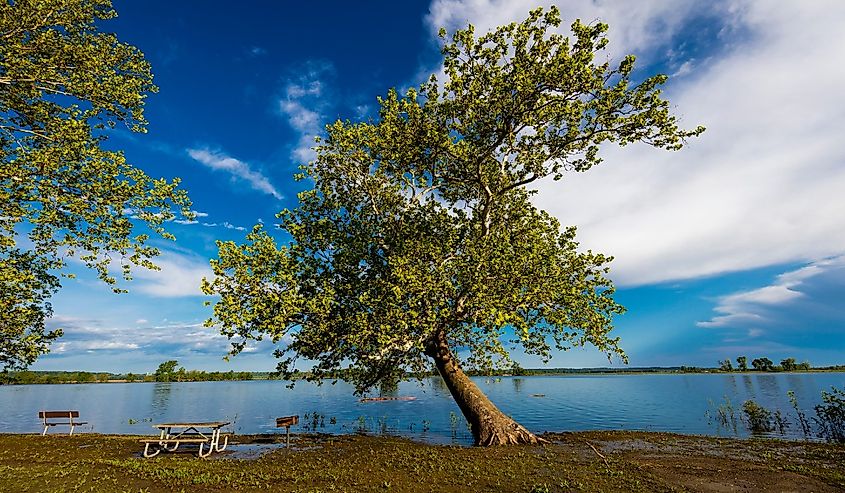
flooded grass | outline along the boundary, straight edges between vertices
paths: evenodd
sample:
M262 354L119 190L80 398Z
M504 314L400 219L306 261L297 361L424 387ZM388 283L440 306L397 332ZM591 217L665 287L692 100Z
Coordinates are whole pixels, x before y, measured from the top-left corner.
M295 435L289 449L284 446L284 436L237 436L231 450L202 460L189 453L163 454L152 459L139 458L139 437L86 434L75 436L2 435L4 446L0 451L0 483L7 492L93 491L98 492L242 491L319 492L461 492L472 491L533 492L597 491L610 492L711 491L804 491L829 492L845 490L845 446L772 440L741 440L653 433L616 431L548 434L549 445L487 449L423 444L393 437L354 435Z

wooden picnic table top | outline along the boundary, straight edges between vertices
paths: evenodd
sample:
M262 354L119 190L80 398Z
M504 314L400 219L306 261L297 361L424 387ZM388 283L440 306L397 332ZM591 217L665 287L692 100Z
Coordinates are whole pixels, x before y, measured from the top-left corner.
M218 421L213 421L211 422L183 422L165 423L153 424L152 426L159 429L166 428L220 428L231 423L232 422Z

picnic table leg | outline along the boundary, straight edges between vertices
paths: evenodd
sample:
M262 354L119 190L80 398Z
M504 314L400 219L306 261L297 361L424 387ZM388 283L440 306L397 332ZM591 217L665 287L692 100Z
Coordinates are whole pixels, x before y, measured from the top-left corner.
M161 447L169 452L173 452L177 450L179 446L179 442L177 442L171 446L164 443L160 443ZM171 439L171 428L169 427L161 430L160 439Z
M209 456L214 450L214 445L210 443L209 443L208 447L208 451L204 455L203 452L203 448L205 444L206 443L200 443L198 455L200 458L204 458Z
M143 456L146 458L154 457L160 453L162 449L158 447L154 453L149 453L149 448L150 444L148 441L145 445L145 450L144 448Z
M219 428L216 432L216 437L217 438L213 439L214 444L214 448L216 452L222 452L226 447L228 443L228 435L224 438L224 442L221 448L220 444L219 446L220 438L220 431Z

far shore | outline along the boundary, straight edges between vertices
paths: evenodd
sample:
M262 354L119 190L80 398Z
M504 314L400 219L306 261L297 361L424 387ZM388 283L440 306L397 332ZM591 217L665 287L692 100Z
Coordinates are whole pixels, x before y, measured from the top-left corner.
M473 372L469 372L470 376L476 378L525 377L539 376L618 375L669 375L692 374L741 375L765 375L819 373L845 373L845 365L832 366L795 370L777 370L767 371L749 370L743 371L737 370L727 371L716 368L684 367L596 368L575 368L525 369L518 373L501 372L488 374ZM166 382L229 381L279 380L270 372L238 372L231 378L224 378L156 380L153 374L137 374L127 379L124 374L103 372L61 371L27 371L27 379L16 379L15 376L23 372L11 372L5 376L0 373L0 385L76 384L91 383L135 383ZM416 376L408 375L404 380L413 380ZM72 377L81 374L87 375L82 379ZM437 376L432 374L422 376L422 378ZM338 380L343 380L343 376L338 376ZM293 379L298 381L303 377Z

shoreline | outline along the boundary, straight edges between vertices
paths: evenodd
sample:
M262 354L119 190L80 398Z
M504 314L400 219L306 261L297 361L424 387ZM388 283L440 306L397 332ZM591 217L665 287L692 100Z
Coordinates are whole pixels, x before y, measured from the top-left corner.
M283 448L284 434L234 435L226 452L202 460L189 451L161 455L151 459L140 458L140 435L104 435L88 433L73 435L0 434L6 443L0 450L0 480L9 492L85 490L90 491L202 491L215 490L308 492L343 491L393 491L413 493L480 491L523 492L602 491L610 492L715 491L798 491L833 492L845 490L845 446L824 443L712 437L622 430L554 433L542 435L551 443L543 445L486 448L425 444L398 437L373 435L292 435L292 449Z

